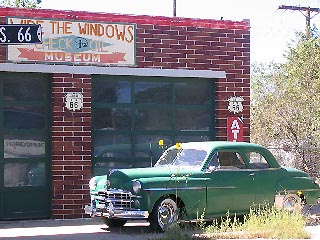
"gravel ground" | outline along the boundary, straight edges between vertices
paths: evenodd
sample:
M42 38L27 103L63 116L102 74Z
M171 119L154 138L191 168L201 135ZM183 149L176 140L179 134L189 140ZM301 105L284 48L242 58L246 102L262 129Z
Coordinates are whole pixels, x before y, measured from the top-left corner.
M149 228L149 223L141 221L137 222L129 222L122 228L116 230L114 229L110 229L98 218L88 218L86 219L58 220L35 220L13 221L0 221L0 240L6 239L11 240L15 239L24 240L88 240L149 240L162 238L163 234L150 233ZM320 205L306 210L315 220L313 226L307 226L306 230L311 233L311 239L320 239L320 223L319 219L320 213Z

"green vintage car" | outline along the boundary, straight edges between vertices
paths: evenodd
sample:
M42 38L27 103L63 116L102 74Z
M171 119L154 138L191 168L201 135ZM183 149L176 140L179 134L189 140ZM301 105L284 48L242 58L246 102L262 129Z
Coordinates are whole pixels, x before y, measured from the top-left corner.
M149 168L121 169L112 171L109 175L93 177L90 181L91 206L85 206L85 212L93 216L103 217L105 223L112 227L118 227L124 225L127 220L146 220L150 222L150 227L157 231L163 231L169 226L177 221L190 220L196 220L200 215L204 215L207 220L224 215L228 212L238 215L248 213L253 204L263 204L270 203L282 208L293 208L303 203L312 205L317 204L320 193L319 185L309 176L305 173L296 169L281 167L270 151L259 145L248 143L224 142L212 141L210 142L193 142L177 144L167 149L154 166Z

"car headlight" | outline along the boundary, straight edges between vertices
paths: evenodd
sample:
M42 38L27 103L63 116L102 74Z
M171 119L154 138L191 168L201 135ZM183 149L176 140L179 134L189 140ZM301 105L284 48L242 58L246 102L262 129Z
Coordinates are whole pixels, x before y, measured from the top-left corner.
M90 190L95 190L97 186L97 182L96 178L91 178L89 182L89 186Z
M141 182L137 180L136 179L133 183L133 190L136 194L140 192L141 188Z

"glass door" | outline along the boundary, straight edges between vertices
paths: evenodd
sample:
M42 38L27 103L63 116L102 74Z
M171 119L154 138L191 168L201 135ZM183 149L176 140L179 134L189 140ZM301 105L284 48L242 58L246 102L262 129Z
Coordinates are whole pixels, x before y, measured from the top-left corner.
M50 186L51 140L51 106L50 102L51 93L50 88L49 75L30 73L1 73L0 80L0 180L0 220L9 219L17 219L46 218L50 216Z

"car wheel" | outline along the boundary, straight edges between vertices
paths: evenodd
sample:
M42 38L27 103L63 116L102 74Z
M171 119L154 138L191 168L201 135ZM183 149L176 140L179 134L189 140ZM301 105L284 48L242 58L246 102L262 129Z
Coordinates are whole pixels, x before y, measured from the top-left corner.
M283 210L287 210L292 212L296 212L301 211L302 207L302 205L301 198L295 194L287 194L283 199L282 204L282 208Z
M178 210L179 212L176 201L169 197L165 197L157 201L154 207L149 220L150 222L150 227L157 232L163 232L172 225L178 221L179 215Z
M127 221L128 220L118 219L111 219L103 217L103 219L102 217L104 223L110 227L122 227Z

